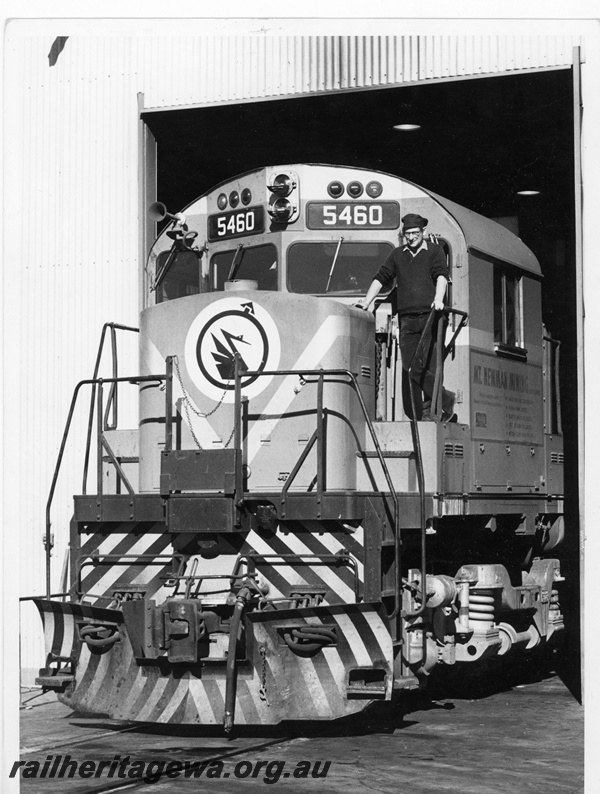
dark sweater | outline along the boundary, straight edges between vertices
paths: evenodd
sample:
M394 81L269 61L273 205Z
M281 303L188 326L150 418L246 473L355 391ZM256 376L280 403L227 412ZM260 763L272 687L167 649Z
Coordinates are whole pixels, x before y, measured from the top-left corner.
M448 279L449 273L443 248L438 244L424 240L417 254L413 255L407 246L394 249L380 268L374 278L379 281L384 289L390 288L395 278L397 286L397 308L400 316L413 313L428 312L435 297L437 277L442 276Z

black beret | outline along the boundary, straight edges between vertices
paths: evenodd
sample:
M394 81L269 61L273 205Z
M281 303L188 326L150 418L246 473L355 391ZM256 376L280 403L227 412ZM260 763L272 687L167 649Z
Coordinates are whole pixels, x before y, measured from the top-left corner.
M429 220L417 214L407 214L402 218L403 228L408 229L415 227L423 228L426 227Z

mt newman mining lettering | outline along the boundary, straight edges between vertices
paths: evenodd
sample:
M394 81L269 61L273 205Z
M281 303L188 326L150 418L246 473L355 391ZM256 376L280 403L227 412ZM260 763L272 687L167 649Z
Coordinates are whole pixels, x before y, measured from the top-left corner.
M498 368L486 367L479 365L474 365L473 370L473 383L475 384L517 392L528 393L528 376Z

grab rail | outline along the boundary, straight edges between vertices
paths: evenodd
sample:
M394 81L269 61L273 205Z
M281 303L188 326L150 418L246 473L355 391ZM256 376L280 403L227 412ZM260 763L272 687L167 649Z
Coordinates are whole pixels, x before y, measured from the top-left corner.
M416 409L414 389L415 385L412 378L413 367L422 351L436 316L436 310L432 309L429 315L418 344L408 369L408 380L411 405L411 431L413 439L413 449L415 454L417 481L419 493L421 544L421 606L413 612L407 613L404 617L416 617L424 612L426 600L426 528L424 474ZM438 323L436 344L436 371L432 401L432 408L438 420L441 413L441 402L440 397L443 386L443 362L452 348L460 330L466 325L468 314L463 311L445 307L444 314L451 313L460 316L461 320L454 332L450 342L442 348L442 336L444 329L444 323Z
M546 402L550 428L550 433L555 432L562 435L562 417L560 393L560 358L561 342L546 334L542 337L543 341L548 343L549 349L545 351L545 371L550 374L550 379L549 383L551 390L547 397ZM552 420L553 412L556 414L556 431L554 428ZM554 362L552 362L551 348L554 352Z
M57 482L73 417L80 391L85 386L91 385L94 389L94 396L96 386L100 386L98 405L99 413L103 405L101 404L102 384L107 383L115 384L122 383L128 383L135 385L144 382L161 382L167 379L168 375L152 375L128 377L120 377L104 379L100 378L93 378L80 381L76 386L74 390L65 425L54 471L49 494L46 505L46 527L44 541L46 556L46 589L47 597L50 598L50 583L52 542L51 537L51 509ZM101 493L102 485L101 471L99 471L98 493ZM98 450L98 457L101 458L101 445ZM99 415L99 425L102 426L102 417ZM105 448L107 443L104 439Z
M394 521L393 525L395 558L395 584L394 611L387 616L392 620L400 613L400 551L401 545L399 521L399 507L396 492L378 440L355 374L346 369L284 370L240 371L238 364L239 353L235 355L236 363L234 372L235 386L234 417L234 436L236 440L241 439L241 377L249 377L298 376L304 380L308 377L318 378L317 409L317 428L309 442L310 447L317 443L317 498L322 498L322 493L326 491L323 436L324 428L323 387L325 376L347 377L355 391L389 489L394 508ZM240 455L239 474L236 470L236 493L238 501L243 493L242 463ZM290 484L291 474L281 490L284 501ZM302 460L293 467L294 477L307 454L306 449Z
M103 352L106 332L110 328L112 356L112 376L115 380L118 376L118 363L116 337L116 330L124 330L138 333L140 329L111 322L103 325L92 379L97 379ZM82 489L82 494L86 495L87 483L87 477L91 444L94 408L96 395L95 385L91 393L89 414L84 462ZM110 430L116 428L118 423L118 391L114 382L108 397L104 419L104 428ZM109 413L112 407L112 420L109 424Z

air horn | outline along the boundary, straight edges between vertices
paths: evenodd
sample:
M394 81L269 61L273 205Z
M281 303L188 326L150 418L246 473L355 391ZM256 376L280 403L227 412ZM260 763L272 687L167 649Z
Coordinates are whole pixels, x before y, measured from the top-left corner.
M183 225L185 222L185 216L181 213L173 214L168 211L164 203L158 201L153 203L152 203L148 210L148 215L151 220L157 223L167 218Z

